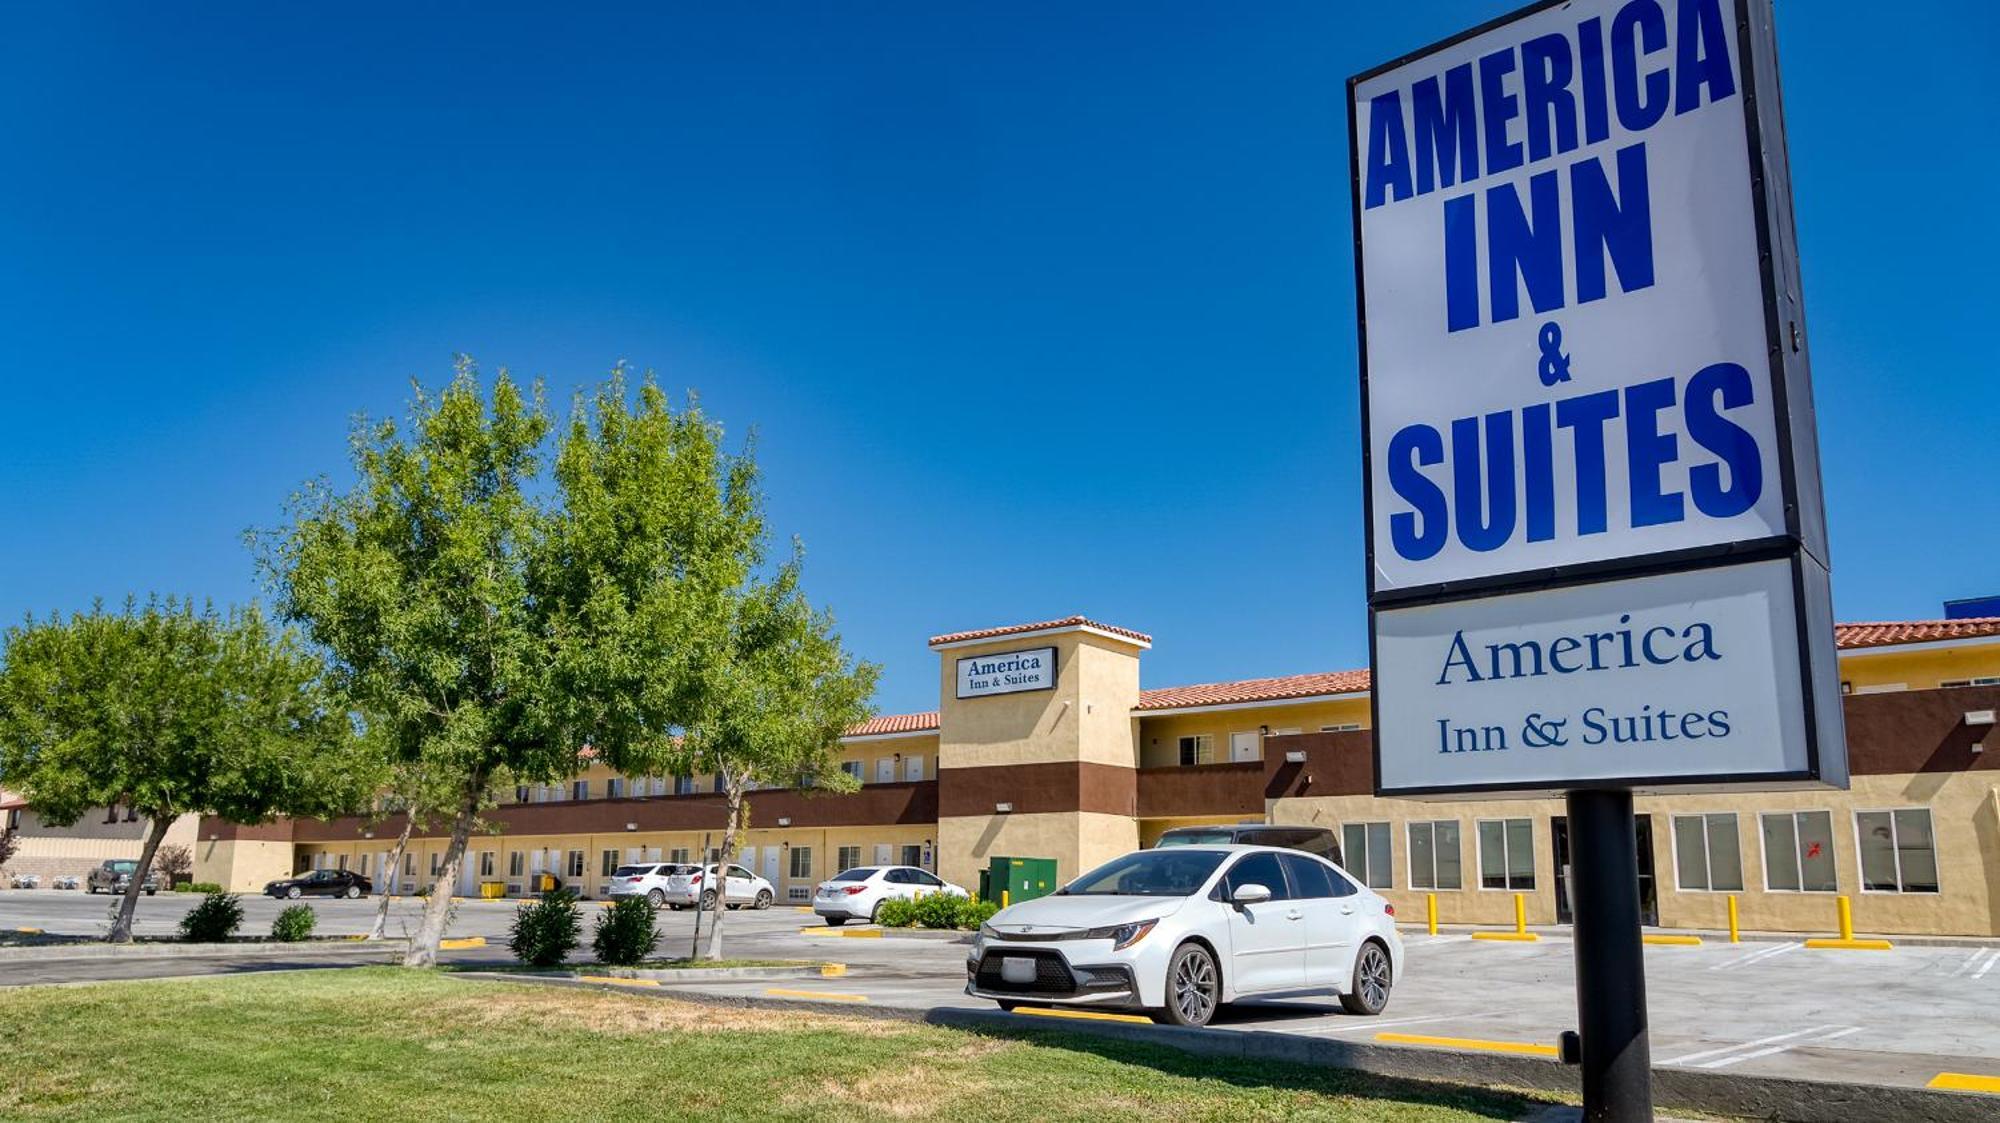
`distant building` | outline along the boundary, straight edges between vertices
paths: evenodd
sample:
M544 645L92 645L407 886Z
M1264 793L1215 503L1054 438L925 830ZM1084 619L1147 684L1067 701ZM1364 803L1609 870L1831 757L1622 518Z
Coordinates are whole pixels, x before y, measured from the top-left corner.
M1567 828L1561 799L1425 801L1376 797L1367 669L1142 690L1140 661L1153 642L1145 633L1074 618L934 636L941 695L937 711L877 717L843 737L841 765L861 786L845 796L773 787L755 792L737 860L772 881L780 902L805 903L817 882L848 866L895 863L923 866L968 887L993 856L1054 858L1061 880L1157 839L1169 827L1247 821L1328 826L1342 841L1345 867L1418 921L1434 893L1443 923L1511 924L1518 892L1532 924L1567 923ZM1747 930L1825 932L1836 927L1836 896L1851 896L1855 924L1865 932L2000 936L2000 798L2000 615L1983 618L1839 624L1837 631L1852 789L1640 795L1641 889L1648 921L1669 928L1721 928L1734 896ZM691 860L719 841L724 807L710 776L621 776L585 757L564 783L523 786L487 816L496 833L473 836L456 890L471 896L486 882L522 894L546 871L584 894L598 894L621 863ZM402 893L431 884L448 844L440 831L419 832L396 871L383 870L401 821L281 821L246 827L205 820L196 849L197 878L244 890L313 866L352 869Z
M81 880L92 868L109 859L139 859L150 820L125 807L92 809L69 827L56 827L43 822L19 793L0 789L0 829L16 832L20 844L14 855L0 870L0 887L10 886L15 875L40 874L42 887L47 889L56 877L72 875ZM174 822L161 844L193 847L200 816L186 815Z

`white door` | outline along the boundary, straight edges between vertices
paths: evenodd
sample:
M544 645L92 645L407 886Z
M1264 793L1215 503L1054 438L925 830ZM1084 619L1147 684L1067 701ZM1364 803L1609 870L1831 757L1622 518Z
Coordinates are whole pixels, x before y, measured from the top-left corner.
M764 857L763 877L775 887L779 884L780 875L781 847L767 847Z
M909 782L921 782L924 778L924 757L920 755L910 755L904 759L904 779Z
M888 844L877 844L874 848L874 865L889 865L892 860L892 846Z
M1255 730L1244 732L1235 732L1230 735L1231 763L1255 762L1261 759L1261 735Z
M892 783L896 780L895 763L894 758L881 758L876 761L875 778L875 783Z
M1323 863L1305 855L1281 855L1292 884L1295 904L1304 915L1305 935L1305 986L1345 991L1351 983L1352 959L1361 936L1362 922L1357 905L1358 891L1353 884Z
M1249 993L1299 989L1305 986L1305 915L1298 902L1291 899L1277 853L1259 852L1244 856L1225 877L1225 907L1228 911L1232 958L1224 971L1233 970L1238 993ZM1237 905L1232 900L1236 888L1248 884L1262 885L1272 892L1272 899L1257 904Z

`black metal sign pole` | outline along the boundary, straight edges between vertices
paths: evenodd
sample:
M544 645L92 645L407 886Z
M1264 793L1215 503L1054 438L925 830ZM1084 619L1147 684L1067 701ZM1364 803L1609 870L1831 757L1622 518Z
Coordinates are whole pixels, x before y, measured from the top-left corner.
M1582 790L1567 793L1576 980L1581 1048L1581 1077L1584 1119L1589 1123L1652 1123L1653 1108L1633 800L1630 791Z

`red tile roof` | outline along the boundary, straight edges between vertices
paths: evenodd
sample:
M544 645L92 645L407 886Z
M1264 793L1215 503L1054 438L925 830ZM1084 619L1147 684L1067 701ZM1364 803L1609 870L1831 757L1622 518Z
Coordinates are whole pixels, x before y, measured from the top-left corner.
M876 736L937 731L940 724L940 714L936 711L917 713L879 716L847 729L846 737Z
M966 631L935 636L928 643L934 647L946 644L1003 637L1016 634L1061 628L1086 627L1130 639L1140 644L1151 645L1152 637L1144 633L1101 623L1080 615L1075 615L1062 619Z
M1361 692L1370 689L1370 672L1360 669L1164 688L1142 691L1136 710L1152 710L1284 700L1315 696Z
M27 802L24 796L18 793L0 788L0 811L9 810L26 807Z
M1836 624L1836 645L1842 649L1850 649L1995 636L2000 636L2000 617L1972 618L1891 622L1872 622Z

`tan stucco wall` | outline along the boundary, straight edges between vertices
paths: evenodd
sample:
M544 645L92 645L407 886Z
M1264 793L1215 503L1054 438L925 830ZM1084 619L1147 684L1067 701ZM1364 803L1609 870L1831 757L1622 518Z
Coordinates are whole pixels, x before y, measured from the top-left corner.
M193 844L194 858L193 880L197 882L213 882L232 892L259 892L267 882L289 876L293 871L293 845L288 842L242 840L215 841L203 839Z
M1892 648L1880 650L1863 649L1843 654L1839 660L1841 681L1856 690L1898 684L1913 690L1936 688L1941 681L1959 680L2000 674L2000 643L1980 643L1961 646L1901 651Z
M1370 726L1369 701L1363 698L1153 716L1140 715L1138 735L1142 767L1166 767L1179 765L1178 742L1181 736L1208 734L1212 739L1216 763L1230 760L1230 734L1236 732L1294 730L1312 734L1324 727L1354 724L1366 729Z
M1133 766L1131 707L1138 698L1138 647L1074 630L1051 635L1020 637L939 651L940 715L939 766L946 768L1089 760L1128 767ZM956 698L956 665L961 658L999 654L1045 646L1056 647L1058 670L1055 689L963 699Z

